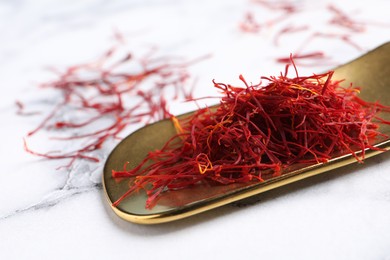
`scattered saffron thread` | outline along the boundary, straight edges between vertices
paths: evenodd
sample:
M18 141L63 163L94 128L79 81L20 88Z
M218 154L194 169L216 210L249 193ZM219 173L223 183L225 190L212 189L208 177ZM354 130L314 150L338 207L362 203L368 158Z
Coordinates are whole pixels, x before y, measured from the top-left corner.
M280 57L275 60L278 61L276 62L285 64L290 62L292 57L296 64L302 66L312 66L319 63L323 64L325 60L329 60L330 58L325 55L324 52L320 51L314 51L316 52L312 52L303 54L295 54L291 56L286 57ZM299 62L302 60L308 61L312 62L308 64Z
M266 21L258 22L252 12L247 12L242 22L240 22L239 27L243 32L252 33L259 33L262 27L270 27L278 23L279 23L288 18L293 14L299 11L298 5L290 1L277 1L255 0L254 3L259 5L273 12L277 12L282 14L275 18L264 20Z
M295 33L305 31L309 29L309 26L305 25L299 26L294 26L290 25L288 26L287 26L278 31L274 38L274 43L277 47L279 45L279 41L282 35L293 33Z
M192 61L182 61L176 57L156 57L152 52L138 59L131 53L119 53L118 47L109 49L101 58L94 62L72 66L64 72L53 70L59 77L55 80L42 84L42 88L53 89L60 93L60 99L55 100L55 105L41 121L36 128L30 131L24 139L24 147L26 151L34 155L50 159L70 159L69 163L61 167L69 167L78 159L88 160L97 163L100 159L93 153L102 148L104 143L110 139L122 139L119 135L128 127L140 123L146 124L172 116L169 111L169 102L179 99L191 99L194 86L190 84L189 66L209 56L201 57ZM63 150L44 152L39 152L29 146L27 141L40 133L45 134L49 141L78 141L73 150L67 151ZM18 114L25 114L23 102L17 101ZM48 133L58 135L47 137Z
M262 6L270 10L271 11L281 11L285 13L286 14L290 14L298 12L300 10L299 8L300 6L295 2L297 1L281 0L277 1L267 0L253 0L253 2Z
M363 49L362 47L355 42L351 40L351 35L347 34L343 34L327 33L315 32L311 34L308 39L304 41L304 44L299 48L302 49L306 46L313 40L317 38L326 38L339 40L352 47L359 51L362 51Z
M16 113L21 116L30 116L39 114L39 112L25 112L25 104L22 102L18 100L17 101L16 99L15 104L17 108L17 109Z
M363 22L359 22L353 19L340 9L335 6L331 4L326 8L333 14L332 18L329 22L330 24L339 26L343 28L345 28L353 32L358 33L364 32L366 30L366 26Z
M303 38L301 46L294 51L296 60L300 66L323 66L338 65L332 60L335 56L330 53L328 54L323 51L321 55L306 48L310 42L317 38L325 38L338 41L343 44L348 45L359 51L364 51L364 48L358 43L353 40L354 35L363 33L367 31L369 25L380 26L390 26L389 24L359 20L333 4L328 4L325 8L332 17L328 20L322 23L330 29L319 32L311 31L309 24L302 24L299 26L292 25L298 16L296 14L304 10L308 12L311 11L304 5L296 1L291 1L285 0L279 1L257 0L250 1L255 4L253 7L261 7L263 12L264 11L272 14L268 15L260 15L256 16L254 11L246 13L243 21L239 23L241 31L248 33L254 33L259 34L262 28L269 27L279 24L288 19L288 23L283 26L278 26L273 37L273 43L275 47L279 47L280 43L280 38L289 34L307 31L308 38ZM275 60L278 63L284 63L289 57L276 57ZM344 31L337 33L331 32L332 27L336 26ZM274 13L280 15L270 19L268 18ZM338 44L336 41L334 44Z
M239 24L240 28L243 32L254 33L258 33L260 30L262 26L255 20L252 13L248 12L245 16L244 21Z

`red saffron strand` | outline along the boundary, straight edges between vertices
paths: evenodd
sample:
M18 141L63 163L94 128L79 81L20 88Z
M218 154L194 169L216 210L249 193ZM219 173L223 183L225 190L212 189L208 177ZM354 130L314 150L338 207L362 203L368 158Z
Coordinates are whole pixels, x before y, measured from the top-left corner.
M148 196L145 208L152 208L157 202L162 193L185 188L202 183L208 183L212 185L221 185L244 182L261 182L283 174L288 167L297 163L305 164L326 163L334 153L351 154L359 162L363 161L366 149L378 149L372 146L372 141L383 136L378 130L380 124L390 124L378 116L378 112L390 112L390 108L376 103L366 102L357 97L359 90L352 87L344 88L339 85L340 81L332 81L333 71L309 76L300 76L291 56L291 61L296 73L295 77L288 77L288 64L285 73L279 76L261 77L269 83L265 85L249 85L243 76L239 77L245 87L238 87L213 81L214 86L224 93L219 105L216 109L200 109L191 116L179 121L175 118L173 122L179 133L171 138L161 150L150 152L135 169L126 170L126 165L122 171L111 170L113 178L135 178L136 182L130 185L129 190L112 205L116 206L135 191L144 190ZM360 156L354 151L361 151Z
M331 4L329 6L328 4L328 9L331 13L332 11L333 16L329 23L335 25L351 30L352 32L359 33L364 32L366 29L365 24L354 20L344 12L342 10Z
M347 34L341 34L325 33L315 32L317 33L313 33L311 37L308 41L309 41L316 38L323 38L338 39L354 48L359 51L363 50L363 48L355 42L351 40L351 35Z
M255 18L253 12L247 12L245 16L243 21L239 25L241 31L249 33L259 33L262 27L270 27L276 24L281 22L286 19L290 16L299 11L298 5L290 1L273 1L259 0L255 0L254 3L260 6L273 12L282 13L275 18L266 20L259 23Z
M329 24L338 26L342 28L346 29L352 32L353 33L362 33L366 31L368 26L368 25L381 26L389 27L389 24L369 21L358 21L350 16L345 12L339 8L332 4L327 5L328 12L329 10L333 15L332 19L329 20Z
M17 101L16 99L15 104L17 108L17 109L16 113L21 116L30 116L40 114L39 112L25 112L25 104L22 102L18 100Z
M300 67L301 66L335 65L337 64L332 64L332 57L326 54L322 51L317 51L305 52L304 50L310 42L317 38L323 38L334 39L339 40L348 45L359 51L364 50L361 46L351 40L351 35L347 34L341 34L327 33L315 32L310 35L298 49L293 56L294 59ZM289 57L279 57L274 60L279 63L284 63L289 62Z
M253 0L253 2L262 6L272 11L282 11L287 14L290 14L298 12L299 10L298 4L294 3L294 1L282 0L275 1L271 0Z
M260 30L262 26L255 20L254 15L250 12L248 12L245 16L244 21L239 24L240 28L243 32L254 33L258 33Z
M276 47L277 45L278 47L281 36L287 34L300 32L305 31L309 29L309 26L305 25L299 26L295 26L289 25L279 30L274 37L274 43Z
M321 51L312 51L314 52L302 53L296 53L292 55L293 60L299 65L302 66L306 66L321 65L325 62L323 61L327 61L330 59ZM279 63L283 63L283 64L291 62L291 56L287 56L289 57L282 57L276 58L276 62ZM303 61L310 62L312 63L307 64L302 62Z

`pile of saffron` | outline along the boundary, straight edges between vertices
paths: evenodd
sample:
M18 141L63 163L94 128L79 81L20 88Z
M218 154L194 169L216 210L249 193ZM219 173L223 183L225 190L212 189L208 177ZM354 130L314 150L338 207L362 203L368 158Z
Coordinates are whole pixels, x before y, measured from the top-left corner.
M112 170L112 178L129 178L129 190L112 205L117 206L123 199L135 192L144 189L148 196L145 208L153 208L162 193L172 190L184 189L205 182L218 185L247 182L261 182L283 174L285 169L294 164L305 164L326 163L336 153L351 154L361 163L366 149L378 149L371 145L373 140L384 135L378 131L379 124L390 124L379 116L378 112L390 112L389 108L378 103L366 102L358 97L359 89L352 86L345 88L340 86L340 81L332 80L333 71L309 76L299 76L294 64L296 77L288 77L288 65L284 73L276 77L261 77L268 84L249 85L242 75L239 77L245 86L239 87L213 81L215 87L224 93L217 108L204 108L197 111L192 115L182 120L171 118L179 134L170 139L160 150L150 152L138 166L132 169L126 169L127 163L122 171Z

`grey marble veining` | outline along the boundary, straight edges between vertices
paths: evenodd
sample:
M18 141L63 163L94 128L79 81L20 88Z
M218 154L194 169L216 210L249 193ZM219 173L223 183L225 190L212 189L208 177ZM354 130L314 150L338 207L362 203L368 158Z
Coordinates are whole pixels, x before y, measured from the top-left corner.
M43 197L25 206L16 209L6 213L0 216L0 221L23 213L32 212L42 209L47 209L51 207L55 206L63 201L68 199L74 196L89 192L96 190L101 190L102 187L101 178L102 167L100 166L93 165L83 162L71 168L68 172L67 177L62 186L48 193Z

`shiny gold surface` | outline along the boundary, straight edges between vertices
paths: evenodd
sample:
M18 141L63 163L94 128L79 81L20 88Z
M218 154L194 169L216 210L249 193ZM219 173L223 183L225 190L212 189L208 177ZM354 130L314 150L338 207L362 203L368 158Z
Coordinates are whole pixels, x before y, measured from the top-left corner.
M196 214L282 186L340 167L357 162L351 155L334 155L333 159L324 164L304 165L295 165L281 176L273 178L262 183L240 184L221 186L199 186L184 190L165 193L152 210L145 209L146 196L142 191L128 197L117 207L111 207L117 215L128 221L143 224L154 224L178 220ZM149 151L161 148L164 143L176 132L170 120L165 120L147 126L133 133L123 140L112 152L107 161L104 169L103 184L108 201L110 205L128 190L128 181L119 182L111 177L112 169L118 170L122 169L125 162L130 160L129 168L136 166L146 155ZM356 86L362 86L360 97L370 101L379 101L385 105L390 105L390 43L387 43L351 62L335 69L334 79L346 79L343 85L349 85L351 81ZM379 140L374 146L390 150L390 139ZM381 151L366 150L366 158L379 154ZM381 126L380 131L390 136L390 126ZM385 119L390 120L390 115L382 115Z

